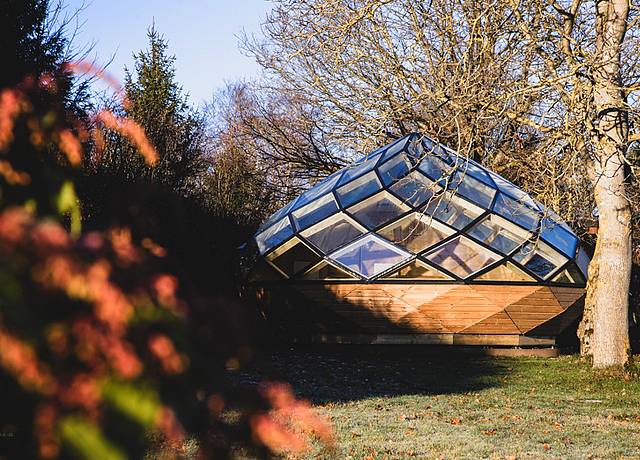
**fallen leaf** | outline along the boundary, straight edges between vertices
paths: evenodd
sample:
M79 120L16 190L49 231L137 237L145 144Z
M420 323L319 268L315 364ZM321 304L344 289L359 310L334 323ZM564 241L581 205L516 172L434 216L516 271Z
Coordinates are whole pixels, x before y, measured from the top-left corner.
M460 425L461 423L461 419L457 418L453 418L451 421L451 424L456 425Z
M551 447L548 443L544 443L543 446L544 449L546 450L550 450L551 448Z

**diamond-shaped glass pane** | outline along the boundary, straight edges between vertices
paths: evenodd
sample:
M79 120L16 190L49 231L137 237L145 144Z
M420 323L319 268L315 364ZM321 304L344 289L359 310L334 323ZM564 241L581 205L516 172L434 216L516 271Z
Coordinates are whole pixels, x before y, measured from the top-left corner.
M331 191L337 183L340 178L342 174L342 171L338 171L317 184L305 192L300 196L298 200L295 204L295 208L299 208L310 202L314 200L320 196Z
M410 208L388 192L383 191L355 205L348 209L349 213L357 220L368 228L373 229L385 224L394 219L401 214L407 212Z
M585 282L582 275L576 265L572 263L565 270L561 271L558 275L553 278L552 282L575 284L584 284Z
M383 272L411 257L409 254L399 249L375 236L370 234L331 255L330 257L344 266L366 278L370 278Z
M296 210L292 214L293 218L296 225L299 230L306 228L314 224L338 211L338 206L332 194L328 194Z
M494 212L520 225L526 229L535 230L537 226L539 218L539 214L523 203L516 200L502 193L498 193L494 205Z
M454 174L451 180L449 188L458 194L469 199L485 208L489 208L497 191L493 188L477 180L467 173L458 170Z
M418 171L414 171L404 177L392 185L390 189L394 194L401 198L403 202L411 205L415 207L422 205L430 199L437 193L443 189Z
M337 189L336 193L341 203L345 208L374 193L382 187L375 173L376 172L370 172Z
M475 280L490 281L527 282L533 282L536 280L510 262L506 262L475 278Z
M295 198L295 199L291 201L285 206L274 213L260 226L259 231L261 231L267 228L271 225L279 220L286 215L289 211L295 205L299 198Z
M380 230L377 233L386 239L414 253L422 252L447 237L453 234L454 230L444 225L429 217L419 213L412 213Z
M395 156L378 167L379 172L384 184L388 186L394 182L406 176L412 168L412 164L406 154L403 153Z
M571 231L567 231L560 223L547 216L542 219L541 226L541 238L569 257L573 257L576 253L578 243L578 239Z
M491 264L499 260L501 257L464 237L460 236L447 242L425 255L425 258L437 266L439 266L455 274L461 278L466 278L474 273Z
M459 230L467 226L479 216L483 213L482 209L472 204L467 201L455 196L448 192L430 201L426 209L425 214L431 215Z
M391 144L383 156L380 161L384 162L393 156L396 155L404 149L409 139L409 136L406 136Z
M294 237L272 252L267 256L267 260L279 269L285 274L290 277L320 260L319 256L296 237Z
M285 217L278 222L257 235L255 237L260 253L263 254L292 236L294 232L291 227L288 217Z
M505 255L509 254L512 252L529 238L531 234L523 230L519 227L500 217L495 215L490 215L477 224L469 230L468 234L488 245Z
M339 187L358 177L368 172L372 171L378 161L378 157L373 157L375 158L370 158L364 162L346 169L339 183Z
M328 253L354 240L367 231L347 216L345 214L339 213L302 232L302 236L322 251Z
M534 243L528 243L513 255L513 259L515 260L532 272L544 279L549 278L552 273L560 266L567 262L566 258L541 241Z
M416 280L451 280L452 278L421 261L417 259L381 279L393 279Z
M490 171L488 171L492 179L497 186L500 191L507 195L515 201L522 203L528 206L532 209L537 211L538 207L534 201L529 195L519 188L513 184L502 177Z
M300 279L317 280L332 280L355 279L355 277L329 263L326 261L322 261L301 276Z

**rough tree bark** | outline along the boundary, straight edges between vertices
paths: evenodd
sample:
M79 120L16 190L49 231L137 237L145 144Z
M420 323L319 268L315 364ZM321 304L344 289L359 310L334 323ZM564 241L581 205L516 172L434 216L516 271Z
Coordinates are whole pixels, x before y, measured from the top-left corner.
M629 8L628 0L598 0L596 4L596 34L597 60L594 75L594 92L595 126L593 137L595 156L590 172L593 178L595 198L599 214L599 228L595 254L590 267L586 310L581 329L583 333L582 341L584 348L592 354L594 367L624 366L629 354L628 316L630 279L631 275L631 209L626 193L624 159L628 142L628 116L624 94L621 88L621 49L626 31Z

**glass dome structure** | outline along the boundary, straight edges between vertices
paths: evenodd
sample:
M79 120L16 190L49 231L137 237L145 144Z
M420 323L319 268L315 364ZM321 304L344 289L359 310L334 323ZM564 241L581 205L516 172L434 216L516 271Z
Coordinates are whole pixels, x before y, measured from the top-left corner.
M532 284L550 286L585 287L589 259L572 229L556 215L506 179L425 136L413 132L365 156L354 164L329 176L269 217L253 237L261 257L250 279L255 282L293 281L383 283Z

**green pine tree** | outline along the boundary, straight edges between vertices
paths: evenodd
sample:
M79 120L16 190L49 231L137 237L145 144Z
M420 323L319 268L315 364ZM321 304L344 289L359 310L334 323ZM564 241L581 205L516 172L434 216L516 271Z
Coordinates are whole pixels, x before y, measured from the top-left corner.
M144 129L147 135L159 153L159 163L153 167L145 165L144 160L127 141L115 135L109 139L99 167L106 168L126 182L147 181L185 196L192 195L198 191L198 177L204 171L206 164L204 156L204 124L200 116L189 107L187 97L175 77L175 57L168 54L168 44L152 25L148 32L149 44L148 49L135 54L135 72L126 69L124 90L128 104L120 108L121 113L139 123Z

